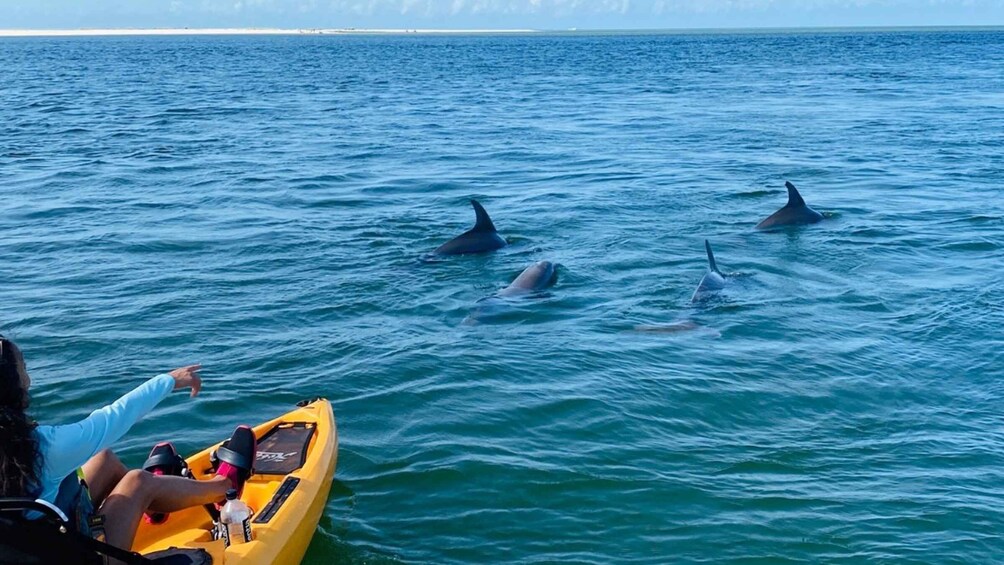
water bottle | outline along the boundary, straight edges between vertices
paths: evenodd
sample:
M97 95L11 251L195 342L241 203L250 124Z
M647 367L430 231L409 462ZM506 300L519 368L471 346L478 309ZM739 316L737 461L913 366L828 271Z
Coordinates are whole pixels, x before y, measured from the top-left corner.
M252 540L251 521L252 514L250 508L242 501L237 498L237 490L229 489L226 494L226 502L220 512L220 530L227 546L245 543Z

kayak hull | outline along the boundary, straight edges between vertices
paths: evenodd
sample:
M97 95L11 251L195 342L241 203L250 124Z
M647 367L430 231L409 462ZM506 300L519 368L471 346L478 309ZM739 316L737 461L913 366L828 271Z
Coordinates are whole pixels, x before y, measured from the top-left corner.
M253 541L226 548L222 540L212 540L212 521L203 507L190 508L172 513L167 521L161 524L141 523L134 540L132 550L144 554L171 548L202 548L212 556L214 565L295 565L300 563L315 532L329 494L337 461L337 429L330 401L317 399L282 416L254 427L259 446L255 475L246 483L241 499L251 507L255 515L252 519ZM187 462L196 479L206 479L214 476L209 454L217 448L218 444L188 458ZM286 436L291 440L284 443L275 439Z

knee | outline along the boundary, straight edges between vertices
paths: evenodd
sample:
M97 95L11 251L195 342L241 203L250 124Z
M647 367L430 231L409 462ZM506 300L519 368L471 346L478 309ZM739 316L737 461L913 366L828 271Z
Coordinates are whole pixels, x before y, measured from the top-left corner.
M109 463L115 464L116 463L120 464L119 460L115 453L110 449L104 449L95 454L94 459L106 464Z
M124 474L111 490L107 497L101 502L98 512L117 522L123 516L129 517L136 512L142 512L148 508L154 495L155 487L151 481L157 478L147 472L139 470L130 470Z
M155 479L154 475L144 471L135 469L127 472L125 474L116 486L115 490L121 493L135 493L142 492L148 489L151 481Z
M95 470L102 475L122 476L125 472L126 468L113 451L109 449L104 449L95 454L88 462L88 466Z

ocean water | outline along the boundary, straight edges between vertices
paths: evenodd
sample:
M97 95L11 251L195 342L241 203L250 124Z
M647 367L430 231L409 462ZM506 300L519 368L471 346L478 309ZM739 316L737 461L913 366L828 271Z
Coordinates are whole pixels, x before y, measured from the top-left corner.
M336 482L305 563L432 563L519 562L778 564L983 564L1004 561L1004 282L1004 30L894 30L766 33L48 38L0 39L0 331L21 342L33 377L33 415L42 422L70 422L161 371L197 361L205 364L203 395L171 397L116 446L127 463L139 465L154 442L169 438L188 453L224 437L235 424L272 418L301 398L323 395L334 401L341 439ZM561 263L557 286L475 325L462 323L478 300L502 288L530 263L544 259ZM479 198L511 245L495 254L423 260L429 251L473 224L470 198ZM807 228L760 234L752 226L784 204L787 179L828 219ZM730 283L720 295L692 305L690 298L706 267L703 240L710 239ZM669 333L638 332L636 326L677 323L694 329Z

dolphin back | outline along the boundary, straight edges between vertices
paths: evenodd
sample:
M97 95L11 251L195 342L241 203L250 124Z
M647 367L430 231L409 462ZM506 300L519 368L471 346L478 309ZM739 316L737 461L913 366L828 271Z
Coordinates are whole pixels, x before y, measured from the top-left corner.
M801 195L792 183L786 181L785 185L788 192L788 201L786 205L756 225L756 229L767 229L776 227L811 224L821 221L824 217L820 213L808 207Z
M715 291L722 290L726 285L726 281L724 277L718 269L709 240L705 240L705 245L709 263L708 270L702 278L691 299L692 303L700 301Z
M433 253L441 255L452 255L485 253L499 249L507 245L506 240L498 234L496 228L487 212L479 202L472 199L471 204L474 209L476 217L475 225L471 229L439 246Z
M540 261L524 269L508 286L494 294L480 299L462 324L471 325L514 311L515 306L518 302L540 296L537 293L555 284L557 280L557 265L549 261Z
M557 272L556 265L549 261L540 261L526 268L508 286L497 294L499 296L509 296L536 292L547 288L555 284L557 277Z

